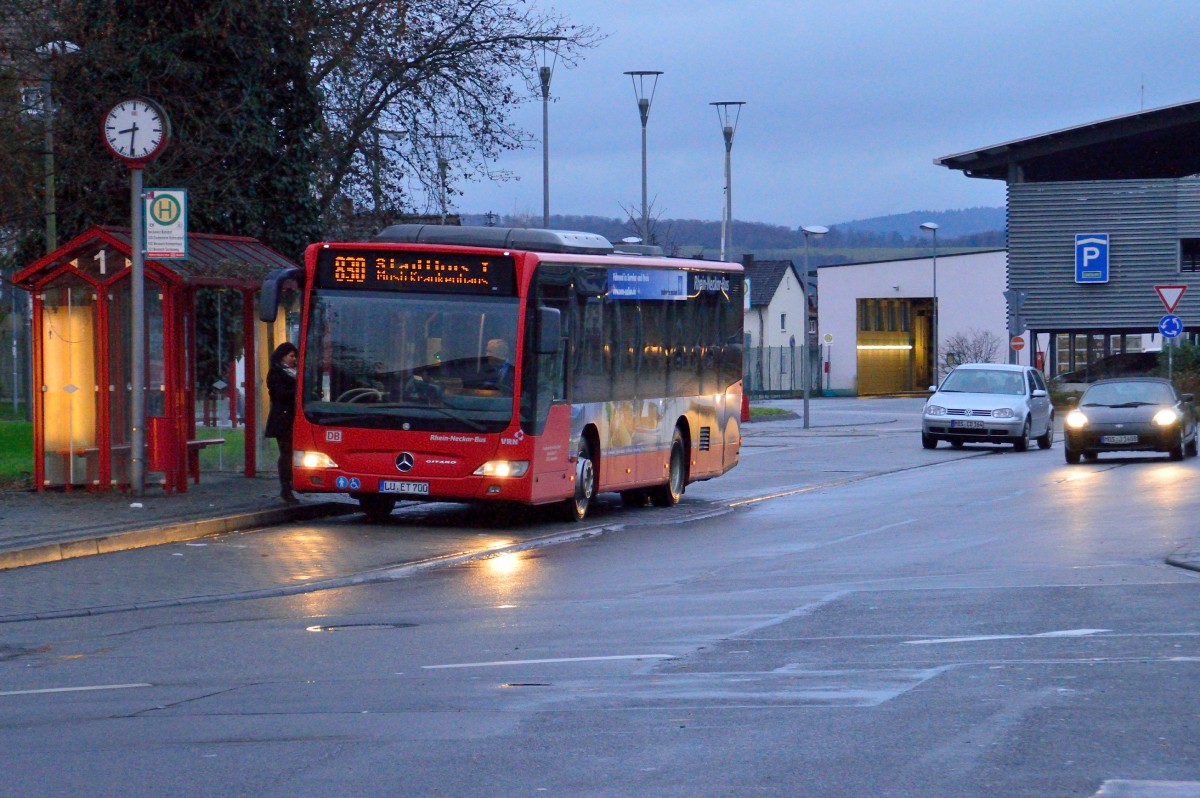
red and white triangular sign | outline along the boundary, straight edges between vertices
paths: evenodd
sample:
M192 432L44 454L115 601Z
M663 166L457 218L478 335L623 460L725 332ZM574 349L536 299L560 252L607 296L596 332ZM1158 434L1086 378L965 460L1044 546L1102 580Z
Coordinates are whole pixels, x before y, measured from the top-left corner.
M1176 307L1187 289L1187 285L1156 285L1155 289L1168 314L1174 313Z

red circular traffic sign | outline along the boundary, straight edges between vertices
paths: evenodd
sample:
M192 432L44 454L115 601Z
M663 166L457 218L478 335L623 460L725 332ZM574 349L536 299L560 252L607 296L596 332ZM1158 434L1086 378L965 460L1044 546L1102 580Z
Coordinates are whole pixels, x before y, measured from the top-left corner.
M1025 345L1025 341L1023 336L1017 335L1010 338L1010 346L1012 350L1019 351L1023 349Z

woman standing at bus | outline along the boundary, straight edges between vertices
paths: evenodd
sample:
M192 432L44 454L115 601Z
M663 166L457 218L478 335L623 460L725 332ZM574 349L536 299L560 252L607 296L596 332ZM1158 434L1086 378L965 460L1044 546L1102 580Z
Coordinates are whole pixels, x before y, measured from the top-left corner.
M270 407L265 429L265 437L277 439L279 453L278 470L281 490L280 497L285 503L294 504L299 501L292 490L293 421L296 390L298 353L295 345L288 341L279 345L271 355L267 379L267 385Z

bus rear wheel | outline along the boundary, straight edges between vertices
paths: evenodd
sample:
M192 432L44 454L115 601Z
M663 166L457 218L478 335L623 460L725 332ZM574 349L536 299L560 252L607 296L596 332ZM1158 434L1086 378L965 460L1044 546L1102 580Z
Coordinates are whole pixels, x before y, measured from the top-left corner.
M566 501L564 505L564 519L573 522L580 522L585 518L594 493L595 483L595 468L591 446L587 438L582 438L576 463L574 496Z
M396 498L373 494L365 494L358 496L360 508L370 521L374 523L381 523L389 518L396 504Z
M650 489L650 497L653 504L658 507L669 507L677 505L685 490L687 471L687 463L683 435L677 427L673 437L668 468L668 479L666 483Z

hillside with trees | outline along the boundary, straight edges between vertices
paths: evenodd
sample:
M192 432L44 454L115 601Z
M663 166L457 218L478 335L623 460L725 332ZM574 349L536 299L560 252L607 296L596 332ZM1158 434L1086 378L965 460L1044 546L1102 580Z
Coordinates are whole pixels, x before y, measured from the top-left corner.
M931 249L932 237L919 229L922 222L932 221L939 225L938 245L940 254L1005 247L1005 208L972 208L938 212L918 211L827 225L830 233L810 240L810 262L814 265L925 256ZM719 221L652 218L651 239L669 254L712 259L719 257L721 226ZM740 259L743 253L751 253L758 259L803 258L804 237L799 228L735 220L732 233L733 243L731 259ZM594 216L551 215L552 228L596 233L614 242L637 235L637 220ZM491 220L496 226L539 227L542 219L524 216L499 216ZM485 215L462 214L463 224L488 224Z

